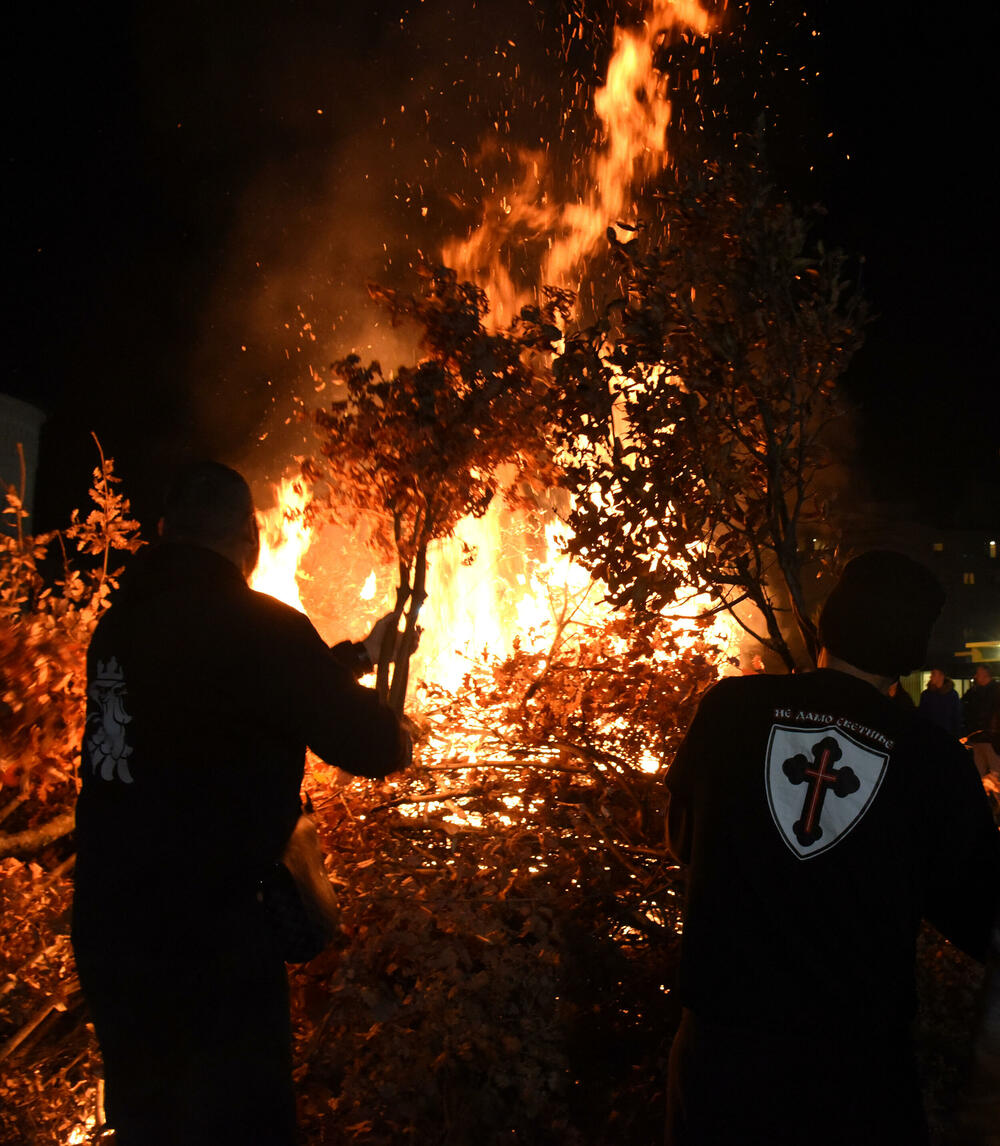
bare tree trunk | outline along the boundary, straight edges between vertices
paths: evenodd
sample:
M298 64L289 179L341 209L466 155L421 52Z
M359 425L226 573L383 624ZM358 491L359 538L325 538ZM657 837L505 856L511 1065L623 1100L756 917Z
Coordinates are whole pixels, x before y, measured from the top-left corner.
M390 692L390 672L393 661L398 634L398 625L410 593L410 566L402 556L402 520L399 512L394 512L393 521L395 546L398 555L398 581L395 601L392 613L393 623L384 633L381 646L378 653L376 677L376 691L380 700L387 703Z
M396 659L389 699L389 706L400 716L403 712L408 682L410 658L415 650L417 642L417 621L420 609L426 598L426 571L427 541L423 542L417 552L414 568L409 607L406 616L406 624L396 652Z
M399 560L399 581L396 592L396 597L392 613L393 622L384 634L378 656L376 680L376 690L379 697L384 703L389 701L391 691L390 675L397 643L399 621L403 614L406 603L411 595L409 569L403 560Z

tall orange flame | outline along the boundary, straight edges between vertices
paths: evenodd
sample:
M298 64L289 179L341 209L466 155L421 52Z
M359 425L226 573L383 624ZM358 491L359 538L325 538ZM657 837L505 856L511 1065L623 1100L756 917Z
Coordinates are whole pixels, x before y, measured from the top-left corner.
M668 164L666 131L670 121L669 77L654 66L656 47L682 30L704 36L717 29L718 21L695 0L655 0L642 23L632 28L616 27L605 84L594 92L593 106L600 123L600 143L577 169L580 187L575 198L561 203L552 195L544 151L520 151L520 183L484 204L483 220L468 238L444 244L443 261L487 290L495 322L509 321L529 299L529 292L519 289L494 254L518 234L527 234L547 247L538 283L566 288L578 287L581 267L596 253L608 227L632 214L631 201L638 185Z
M575 288L584 265L597 251L609 225L628 218L639 185L669 163L666 135L671 113L667 77L653 65L658 46L680 32L705 36L717 27L716 19L696 0L653 0L641 25L616 28L605 84L594 92L593 107L600 124L599 143L579 167L578 192L568 202L555 199L543 151L521 151L517 185L485 203L482 223L465 239L446 243L442 258L464 278L479 282L487 290L494 322L509 320L528 299L496 255L513 236L528 234L547 251L538 270L538 283ZM483 518L461 521L454 537L435 544L429 556L428 598L420 619L424 632L412 675L454 688L461 681L469 655L486 650L498 656L510 651L513 640L542 653L551 616L571 610L578 619L599 623L608 616L604 588L561 552L555 519L543 528L512 516L497 500ZM312 541L300 522L301 492L287 481L276 491L278 507L265 521L261 566L253 585L302 608L296 579ZM358 599L377 607L374 572ZM729 629L721 620L712 635L722 643L732 644ZM391 589L386 588L381 604L384 612L391 606ZM704 602L689 602L685 612L694 614ZM470 547L478 555L472 564L466 560Z

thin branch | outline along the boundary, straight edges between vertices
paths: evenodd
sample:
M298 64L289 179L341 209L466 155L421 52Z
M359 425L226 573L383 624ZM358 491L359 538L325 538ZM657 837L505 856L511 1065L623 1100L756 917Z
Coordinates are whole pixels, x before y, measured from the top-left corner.
M20 856L35 852L72 832L75 826L75 812L69 811L56 816L51 820L40 826L9 835L0 834L0 858L13 855Z
M65 1009L68 1002L80 989L78 980L74 979L63 985L61 989L30 1017L26 1023L0 1047L0 1062L6 1060L49 1016L53 1011Z
M637 876L644 877L648 874L633 864L621 853L619 849L610 839L597 819L585 806L581 810L585 818L589 820L602 839L609 850L626 870Z
M405 806L425 803L442 802L484 794L483 789L478 786L463 790L447 791L418 796L406 796L398 797L371 807L370 812L379 811L399 806Z
M23 551L24 544L23 517L26 493L26 464L23 444L19 441L16 446L19 460L20 482L20 504L16 519L18 547L18 552Z
M91 430L91 435L95 441L101 464L101 476L100 487L103 495L104 537L104 548L102 570L99 585L103 585L107 577L110 551L111 546L109 529L108 506L110 495L107 478L106 461L102 446L96 433Z
M13 812L29 798L30 772L26 769L22 774L18 792L0 811L0 824Z
M585 776L591 775L590 770L583 768L575 768L533 760L524 762L513 758L502 758L476 762L456 762L437 765L423 765L420 771L448 773L490 770L537 771L554 772Z

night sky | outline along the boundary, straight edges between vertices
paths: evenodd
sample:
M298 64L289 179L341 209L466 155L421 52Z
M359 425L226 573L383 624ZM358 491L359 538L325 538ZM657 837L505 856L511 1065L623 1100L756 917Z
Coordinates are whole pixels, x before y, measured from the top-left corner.
M81 498L94 458L91 429L114 457L143 521L153 521L163 473L187 454L214 454L258 477L276 473L302 445L300 431L286 424L295 394L309 395L309 371L352 349L388 356L397 349L364 298L367 279L389 280L469 220L470 170L460 162L505 107L513 136L555 133L563 97L548 53L566 13L584 1L349 5L308 1L240 5L150 2L80 8L56 23L50 9L23 10L7 34L4 146L8 287L5 390L46 409L36 523L56 526ZM804 203L823 202L827 237L865 257L863 275L876 320L843 386L856 406L862 489L909 502L926 522L989 526L1000 518L1000 390L997 379L993 127L997 114L993 7L976 0L952 28L930 4L824 3L751 5L751 27L768 49L759 98L769 109L774 166L785 186Z

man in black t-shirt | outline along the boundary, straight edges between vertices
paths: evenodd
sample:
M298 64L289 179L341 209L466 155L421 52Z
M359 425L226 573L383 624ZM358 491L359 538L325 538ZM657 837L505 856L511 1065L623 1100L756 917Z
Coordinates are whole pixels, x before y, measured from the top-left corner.
M1000 843L975 769L959 743L887 697L892 681L920 664L944 595L929 571L901 555L882 551L865 554L849 564L822 611L820 669L803 675L726 678L707 692L668 775L670 846L689 871L679 984L684 1016L672 1049L668 1098L668 1141L674 1146L745 1144L832 1146L919 1146L927 1137L907 1029L915 1009L914 947L921 918L927 918L963 950L983 959L1000 894Z
M287 978L281 951L257 895L259 881L278 861L299 816L305 748L354 774L379 778L409 762L409 740L392 711L354 679L369 658L362 644L328 647L305 616L247 586L258 553L257 531L250 491L240 474L214 462L185 470L168 495L160 543L133 558L110 608L95 629L88 653L88 702L80 771L73 940L78 970L104 1058L108 1118L120 1146L290 1146L296 1136Z

